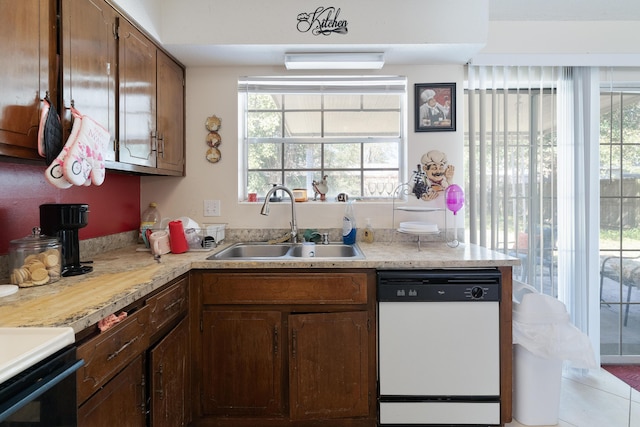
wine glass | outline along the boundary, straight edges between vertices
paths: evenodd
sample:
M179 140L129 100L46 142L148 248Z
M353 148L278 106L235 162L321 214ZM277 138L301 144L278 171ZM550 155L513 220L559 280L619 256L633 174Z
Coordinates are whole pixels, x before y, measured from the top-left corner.
M385 188L385 183L382 181L378 181L376 184L376 188L379 195L380 196L382 196L384 192Z
M369 180L367 184L367 188L368 188L370 196L374 196L375 194L376 188L376 184L373 180Z
M388 181L385 185L385 190L388 196L390 198L394 188L394 185L392 181Z

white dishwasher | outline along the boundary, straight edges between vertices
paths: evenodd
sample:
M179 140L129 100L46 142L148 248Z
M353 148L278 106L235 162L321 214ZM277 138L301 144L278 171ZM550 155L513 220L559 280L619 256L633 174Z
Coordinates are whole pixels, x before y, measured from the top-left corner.
M500 425L500 354L499 309L501 290L501 273L494 269L382 270L378 272L378 315L379 425L384 426L418 425L429 426L461 425L478 426Z

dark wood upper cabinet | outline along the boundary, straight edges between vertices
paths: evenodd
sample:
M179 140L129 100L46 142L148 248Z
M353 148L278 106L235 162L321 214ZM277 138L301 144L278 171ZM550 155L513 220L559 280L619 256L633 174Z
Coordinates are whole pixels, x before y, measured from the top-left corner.
M67 139L71 129L71 109L72 104L81 113L94 119L108 130L111 136L110 143L105 154L105 160L116 161L115 143L116 135L116 93L117 71L117 50L115 30L116 14L115 10L103 0L86 0L82 1L62 0L62 45L63 83L63 103L64 109L61 113L63 120L63 137Z
M157 138L156 129L156 46L138 30L125 20L119 19L119 141L119 161L142 166L156 167Z
M37 139L42 101L48 92L51 99L55 102L58 96L56 57L56 34L57 26L55 0L0 0L0 14L4 23L0 26L0 74L0 150L0 155L32 159L42 159L37 152Z
M0 11L4 23L0 28L0 70L3 76L0 85L0 156L39 160L37 141L42 101L48 93L62 120L64 143L70 134L72 123L71 107L95 120L109 131L111 140L103 158L108 169L147 174L182 176L185 172L184 150L185 78L184 67L167 53L130 18L107 0L0 0Z
M162 52L158 50L157 59L157 114L158 144L157 167L182 173L184 169L184 151L185 91L184 84L185 80L184 69L172 59Z

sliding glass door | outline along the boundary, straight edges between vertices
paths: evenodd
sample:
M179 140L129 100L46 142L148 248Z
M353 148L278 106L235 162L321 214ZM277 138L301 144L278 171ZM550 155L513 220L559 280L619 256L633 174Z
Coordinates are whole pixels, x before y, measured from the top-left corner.
M602 361L606 363L640 363L640 87L634 88L630 84L622 85L612 83L601 89L600 176L600 239L601 351Z

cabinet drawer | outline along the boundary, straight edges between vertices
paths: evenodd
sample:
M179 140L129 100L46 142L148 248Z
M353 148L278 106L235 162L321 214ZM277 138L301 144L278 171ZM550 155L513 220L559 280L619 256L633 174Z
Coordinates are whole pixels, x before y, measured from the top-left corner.
M77 354L79 359L83 359L86 364L77 371L77 389L78 403L85 401L88 397L101 387L138 355L145 351L149 344L149 333L147 329L149 321L149 308L145 306L128 317L120 323L78 347Z
M168 288L147 300L146 303L150 310L149 317L150 333L151 335L161 329L166 325L177 318L187 310L188 302L187 298L188 292L187 288L188 280L184 278Z
M335 273L325 274L292 272L294 273L271 273L267 274L247 273L240 273L204 274L202 294L204 304L363 304L367 304L367 275L363 273Z

